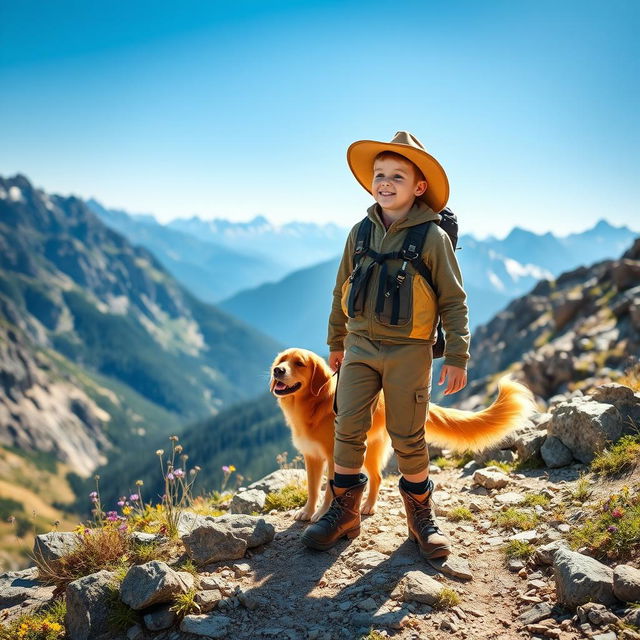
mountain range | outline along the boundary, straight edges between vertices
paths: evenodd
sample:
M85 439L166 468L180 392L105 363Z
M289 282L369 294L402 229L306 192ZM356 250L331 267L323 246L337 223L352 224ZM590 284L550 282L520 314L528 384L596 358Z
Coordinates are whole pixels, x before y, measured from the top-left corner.
M78 198L52 195L35 188L24 175L0 179L0 409L3 419L0 425L0 442L20 449L50 452L84 475L122 449L138 451L154 433L178 432L186 422L216 414L224 407L263 391L265 370L281 345L213 306L202 302L175 280L146 248L134 246L122 235L108 227Z

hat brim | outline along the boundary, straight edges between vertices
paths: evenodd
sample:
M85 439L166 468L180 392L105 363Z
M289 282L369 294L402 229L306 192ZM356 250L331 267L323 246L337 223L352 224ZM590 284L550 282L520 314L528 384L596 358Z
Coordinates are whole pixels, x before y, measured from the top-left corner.
M383 151L388 150L401 154L420 168L428 183L427 190L420 198L427 203L434 212L439 212L446 206L449 196L449 183L446 173L438 161L425 151L405 144L384 142L368 140L360 140L351 144L347 151L347 161L352 172L360 184L370 193L373 177L373 165L375 156Z

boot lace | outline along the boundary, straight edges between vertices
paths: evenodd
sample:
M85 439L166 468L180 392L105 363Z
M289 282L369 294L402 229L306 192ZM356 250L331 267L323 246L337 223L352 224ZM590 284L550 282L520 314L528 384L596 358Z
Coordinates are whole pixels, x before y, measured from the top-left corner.
M439 530L433 518L430 502L429 498L426 503L419 503L416 499L415 503L416 505L415 509L416 523L419 529L421 535L429 535L433 533L439 533Z
M332 501L330 506L326 513L317 521L320 522L324 521L328 523L331 527L335 526L335 525L342 516L344 512L343 506L337 497L332 500Z

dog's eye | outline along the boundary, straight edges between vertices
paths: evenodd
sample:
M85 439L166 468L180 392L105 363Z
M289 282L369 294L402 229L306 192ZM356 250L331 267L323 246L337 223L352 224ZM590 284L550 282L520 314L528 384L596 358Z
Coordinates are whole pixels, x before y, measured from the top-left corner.
M298 361L294 364L298 367L305 367L305 364L303 362L299 361Z

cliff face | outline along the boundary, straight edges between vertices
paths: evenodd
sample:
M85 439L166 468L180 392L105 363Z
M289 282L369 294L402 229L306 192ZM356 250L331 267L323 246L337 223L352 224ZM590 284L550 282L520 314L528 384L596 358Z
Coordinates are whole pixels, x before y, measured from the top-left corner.
M591 387L600 382L619 379L626 368L637 362L640 351L640 238L632 246L620 259L604 261L564 273L554 281L543 280L528 294L515 300L488 323L478 328L472 337L471 364L468 387L456 395L456 401L485 393L488 386L505 370L511 371L543 400L556 394Z

